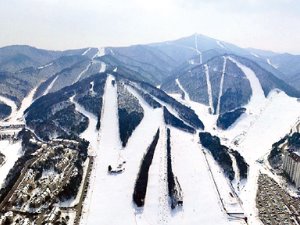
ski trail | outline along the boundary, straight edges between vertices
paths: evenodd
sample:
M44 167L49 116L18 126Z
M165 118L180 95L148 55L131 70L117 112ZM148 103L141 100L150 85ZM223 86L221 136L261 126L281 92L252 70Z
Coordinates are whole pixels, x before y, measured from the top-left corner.
M187 101L190 102L190 98L189 95L182 86L178 79L176 79L176 82L181 91L184 93L184 98L186 99L183 99Z
M163 113L161 109L153 109L135 90L128 86L127 87L128 91L132 93L139 101L144 110L144 117L142 121L138 127L137 127L129 141L125 150L125 155L127 160L133 160L133 157L135 162L128 162L128 165L126 167L126 174L129 173L133 175L132 178L128 179L132 185L128 190L131 198L134 186L140 167L141 160L148 147L153 140L153 138L157 130L163 123ZM159 212L159 198L161 190L159 185L160 173L160 155L159 151L161 142L161 132L160 137L158 143L156 147L155 152L152 163L149 170L149 177L148 182L144 208L142 213L140 210L136 210L135 217L137 221L137 224L141 225L141 224L145 225L160 224L157 223ZM139 149L137 152L137 145ZM130 198L130 202L133 200Z
M24 113L27 108L32 104L34 95L38 87L37 85L35 88L30 91L28 95L24 98L19 109L19 110L16 111L14 115L12 115L11 119L8 121L9 123L24 122Z
M78 76L72 84L74 84L79 81L83 74L85 74L89 69L93 63L92 61L90 62L89 63L86 67Z
M172 166L173 170L177 177L183 192L183 205L182 209L177 211L173 210L172 213L172 221L169 225L188 224L208 224L227 225L231 224L233 225L244 224L239 221L230 221L230 220L221 207L220 199L207 164L205 156L202 151L202 147L199 143L199 139L198 135L192 135L177 129L171 127ZM225 186L225 192L228 196L229 187L222 172L216 171L216 179L225 181L221 183Z
M101 139L99 145L99 150L97 153L95 160L95 171L93 177L93 187L92 187L89 206L86 210L87 215L85 219L85 224L100 224L104 225L115 224L121 224L119 223L112 223L112 219L117 219L113 208L118 208L117 204L124 207L124 203L120 202L119 197L122 192L120 189L120 185L127 185L126 182L119 183L120 176L116 175L110 175L106 172L109 165L116 166L119 161L119 158L121 154L122 148L121 142L119 136L118 114L117 93L116 86L112 85L113 76L109 75L106 82L104 96L103 113L101 121L100 135ZM119 214L123 210L117 210ZM123 217L119 218L123 220Z
M274 65L268 57L267 59L266 59L268 64L274 68L277 69L279 67L275 65Z
M86 55L91 49L92 48L89 48L83 52L82 55Z
M228 58L239 67L243 72L246 76L250 83L250 84L252 91L252 95L248 104L247 105L247 110L248 108L250 112L254 112L259 113L259 112L264 104L266 99L261 85L259 80L253 70L252 70L239 62L231 57Z
M147 190L143 215L146 221L150 224L157 224L161 225L168 224L169 215L168 202L167 177L167 166L166 137L164 125L164 121L159 125L160 131L160 135L158 143L156 147L152 163L149 170L149 176L148 181ZM162 109L158 109L161 111L161 117L162 115Z
M257 58L262 58L260 56L252 52L250 54Z
M98 49L98 50L96 54L92 57L92 61L93 60L97 57L100 57L105 55L105 48L103 47L99 48Z
M49 93L49 92L52 88L54 84L59 76L57 75L52 81L42 95L43 96Z
M105 55L105 48L98 48L98 50L96 54L92 57L92 59L87 66L78 76L73 83L73 84L79 81L82 76L83 75L87 72L94 63L94 59L97 57L101 57L101 56ZM106 66L104 62L103 64L101 61L101 67L99 72L104 72L106 70Z
M218 99L217 110L216 114L220 114L220 105L221 97L223 93L223 89L224 77L226 68L227 58L223 56L224 61L223 66L222 74L220 84L219 94Z
M17 110L17 106L14 101L11 101L13 100L7 98L3 96L0 96L0 101L11 107L11 114L6 118L10 119L10 118Z
M197 34L195 34L195 49L196 51L199 55L199 61L201 65L203 62L202 57L202 53L198 48L198 43Z
M161 128L160 126L160 136L161 134L160 141L160 147L158 152L160 156L159 163L159 191L160 189L159 196L159 201L158 210L159 208L158 224L165 225L169 224L168 223L168 216L170 213L168 200L168 196L167 175L167 161L166 140L166 133L165 124L162 124Z
M225 48L224 44L217 40L216 42L218 46L219 45L221 48L225 49Z
M208 65L206 64L203 66L205 67L205 71L207 84L208 97L210 109L211 109L211 113L214 114L214 109L213 105L212 92L211 84L210 80L209 73Z
M77 110L86 115L89 119L89 123L88 127L80 136L84 138L90 142L90 145L88 151L88 155L90 156L94 156L94 159L98 159L95 157L99 151L100 139L101 139L100 135L100 132L95 129L97 124L97 118L92 114L88 112L83 108L75 104ZM89 211L91 204L93 193L95 189L97 170L98 161L94 160L91 173L90 175L90 179L86 197L83 203L82 214L80 218L79 225L83 224L87 225L89 223L87 223L89 216ZM100 113L102 117L103 113L105 100L103 95L102 109ZM92 91L94 91L93 89L94 85L94 81L91 82L92 88L91 86ZM107 81L106 80L105 89L106 90Z
M99 72L101 73L106 71L106 63L102 62L101 63Z
M98 131L96 130L97 118L94 114L91 113L84 109L85 108L78 103L74 101L74 97L76 96L72 96L70 99L71 102L75 104L75 110L79 112L85 116L89 119L89 121L87 129L80 134L80 137L85 139L89 141L90 142L89 151L98 152L96 151L99 143L98 142L97 135L98 137Z
M40 70L48 67L54 64L53 63L52 61L51 63L38 67L39 70L40 68Z

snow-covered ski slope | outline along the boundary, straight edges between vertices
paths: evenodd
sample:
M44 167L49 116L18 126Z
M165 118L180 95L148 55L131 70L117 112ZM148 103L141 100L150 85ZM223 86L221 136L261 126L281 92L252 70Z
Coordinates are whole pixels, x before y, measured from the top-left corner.
M35 86L23 100L19 109L17 107L14 101L2 96L0 96L0 100L11 107L12 111L10 115L6 120L6 121L1 123L6 124L12 124L17 123L24 122L24 113L27 108L32 104L34 95L37 89Z
M206 78L207 86L207 90L209 99L209 103L210 109L212 112L213 115L214 113L213 102L212 93L212 89L210 79L209 69L207 64L204 65Z
M223 57L224 63L223 61L223 66L221 78L220 85L219 95L218 98L217 107L216 111L217 110L216 114L219 114L220 112L220 103L223 92L223 87L224 79L226 68L227 61L227 57Z
M249 219L249 224L261 224L257 217L255 206L255 198L257 186L256 182L259 174L260 167L256 161L266 156L269 152L273 143L277 142L280 138L286 135L294 124L300 114L300 102L295 98L290 97L280 90L272 90L267 97L265 97L260 83L254 71L232 58L226 59L234 62L245 74L250 83L252 90L252 95L249 102L244 106L247 110L245 114L240 117L228 130L221 130L216 127L216 122L217 116L211 115L207 112L209 107L186 99L178 99L179 96L174 95L178 100L187 105L192 107L204 123L207 131L221 138L222 143L239 151L249 165L249 175L248 180L240 190L240 195L245 212ZM239 145L234 145L235 141Z
M55 83L59 76L57 75L51 82L44 92L43 95L44 95L48 94L51 89L52 89Z
M184 194L183 207L174 210L170 208L167 185L166 173L167 169L166 140L166 126L163 119L163 108L152 109L134 89L127 86L128 91L136 97L144 110L144 118L135 130L130 138L126 147L122 148L119 136L117 104L117 91L112 82L115 78L110 75L106 82L100 132L100 140L96 152L95 163L91 177L89 190L84 204L83 213L80 224L120 225L125 224L151 225L156 224L180 225L185 224L189 225L198 224L244 224L240 221L231 221L220 204L220 199L216 190L206 163L197 135L189 134L171 127L171 135L173 166L174 173L178 178ZM155 134L160 128L160 136L150 168L145 204L142 209L137 208L132 201L132 195L142 159ZM115 166L125 161L124 172L112 175L108 173L108 165ZM90 119L91 116L76 103L76 109L85 115ZM93 131L86 136L88 140L92 139L97 133ZM94 130L94 121L87 130ZM85 131L81 136L89 132Z

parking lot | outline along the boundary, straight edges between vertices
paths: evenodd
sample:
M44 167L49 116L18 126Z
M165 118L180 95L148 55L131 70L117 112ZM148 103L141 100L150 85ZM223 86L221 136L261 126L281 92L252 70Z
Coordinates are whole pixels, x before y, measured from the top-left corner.
M260 174L258 180L258 187L256 199L256 204L258 211L259 217L265 225L294 225L292 224L299 225L300 223L300 199L291 196L285 191L271 178L265 174Z

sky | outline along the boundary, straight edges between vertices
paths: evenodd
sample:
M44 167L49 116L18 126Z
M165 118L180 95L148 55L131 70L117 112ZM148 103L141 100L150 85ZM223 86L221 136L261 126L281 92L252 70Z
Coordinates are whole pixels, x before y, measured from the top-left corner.
M0 46L16 44L25 44L41 48L60 50L88 47L119 46L157 42L175 39L197 33L235 44L242 47L250 47L281 52L300 54L300 0L294 0L0 0Z

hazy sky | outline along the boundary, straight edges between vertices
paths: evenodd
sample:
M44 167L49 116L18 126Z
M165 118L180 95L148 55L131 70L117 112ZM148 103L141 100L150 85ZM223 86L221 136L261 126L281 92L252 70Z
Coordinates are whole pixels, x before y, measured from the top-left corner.
M252 47L283 52L300 53L300 0L295 0L0 0L0 46L15 44L27 44L42 48L55 49L63 49L87 47L115 46L154 42L174 39L196 33L200 33L221 40L233 43L243 47Z

